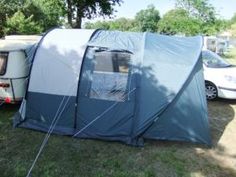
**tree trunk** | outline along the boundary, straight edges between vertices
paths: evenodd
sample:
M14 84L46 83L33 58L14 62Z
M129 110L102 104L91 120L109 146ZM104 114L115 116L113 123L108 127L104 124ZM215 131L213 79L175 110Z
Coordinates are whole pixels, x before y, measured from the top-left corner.
M82 7L78 5L77 4L76 15L76 19L75 26L73 27L78 28L80 29L82 24L82 16L83 18Z
M72 21L73 15L72 4L71 0L67 0L67 17L68 23L72 28L73 26L73 22Z
M81 16L77 16L76 18L76 22L74 27L77 28L79 28L80 30L82 23L82 17Z

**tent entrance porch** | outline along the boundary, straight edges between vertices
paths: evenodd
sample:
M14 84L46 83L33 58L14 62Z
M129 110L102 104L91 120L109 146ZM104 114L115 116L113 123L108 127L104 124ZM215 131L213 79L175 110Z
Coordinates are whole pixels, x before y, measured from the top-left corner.
M133 54L127 51L113 50L109 50L105 48L89 47L85 55L79 83L77 100L78 104L76 126L77 124L76 130L80 130L87 126L91 122L96 119L96 121L79 135L79 137L90 137L96 138L101 136L109 140L111 136L115 140L121 140L132 135L135 111L136 85L136 80L132 70L132 60Z

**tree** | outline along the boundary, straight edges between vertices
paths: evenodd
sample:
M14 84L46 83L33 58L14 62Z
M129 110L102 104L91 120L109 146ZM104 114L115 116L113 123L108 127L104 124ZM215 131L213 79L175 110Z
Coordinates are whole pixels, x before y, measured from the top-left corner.
M158 22L160 19L160 15L158 9L157 11L153 5L149 5L147 8L147 9L139 11L136 15L134 21L133 19L121 18L115 20L109 21L98 21L94 23L85 23L85 28L90 28L88 29L94 28L98 28L115 30L126 31L145 31L156 32L158 25L157 27Z
M17 0L0 0L0 38L4 33L4 26L6 22L7 17L11 17L19 8L23 6L24 1L22 0L23 1Z
M224 20L219 19L215 9L209 2L209 0L176 0L176 7L182 9L184 9L192 19L197 20L200 25L200 29L199 33L201 33L207 35L213 35L217 33L226 27L227 25L226 21Z
M194 35L200 33L201 29L201 22L191 17L187 11L183 9L173 9L175 10L171 10L165 14L158 24L158 31L161 33L174 35L175 34Z
M87 22L85 23L84 27L87 29L101 29L112 30L129 31L134 31L135 25L135 24L134 20L125 18L120 18L115 20L109 21L98 21L93 23Z
M99 16L105 16L112 17L113 14L115 10L114 11L114 7L116 4L120 5L120 3L124 2L121 0L102 0L104 1L98 0L88 0L90 1L82 0L65 0L66 4L66 9L68 22L71 27L77 28L81 28L82 20L82 18L85 18L90 19Z
M137 25L138 31L145 31L156 32L158 27L158 22L160 19L160 15L158 10L156 10L154 5L149 5L147 8L147 9L142 10L137 13L135 17L135 21Z
M110 22L110 29L113 30L128 31L133 31L135 26L135 20L131 19L124 18L120 18L115 20L114 20Z
M5 30L4 29L6 25L7 18L10 19L15 13L19 11L22 12L26 19L30 18L32 22L37 22L38 25L45 31L55 26L58 26L62 24L62 17L65 15L64 0L0 0L0 37L3 35Z
M22 12L18 11L10 18L7 17L6 23L6 27L4 29L5 34L37 34L42 32L42 28L36 23L32 20L33 18L33 16L31 16L27 18L25 16Z
M86 22L84 26L86 29L102 29L109 30L110 28L110 22L106 21L99 21L92 23L90 22Z
M217 19L212 23L203 23L201 28L202 30L202 34L209 35L215 35L221 31L224 30L229 26L230 26L226 20L218 19Z
M214 7L209 3L209 0L176 0L176 6L177 8L181 8L187 11L191 16L200 20L204 22L214 22L216 19L216 11Z
M45 31L53 27L61 26L63 21L62 18L65 14L65 5L63 0L27 0L22 9L22 11L27 18L33 14L33 16L32 20L37 22L43 29L43 31Z

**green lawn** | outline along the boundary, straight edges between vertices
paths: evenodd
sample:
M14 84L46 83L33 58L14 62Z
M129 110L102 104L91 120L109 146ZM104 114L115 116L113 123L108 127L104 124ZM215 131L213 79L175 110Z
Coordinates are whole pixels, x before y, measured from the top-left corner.
M32 173L32 177L111 177L173 177L177 176L196 177L201 177L205 176L210 177L236 177L236 171L233 170L233 167L222 165L222 161L218 159L217 155L219 152L226 157L223 145L218 144L228 124L232 124L235 120L236 102L222 100L209 103L209 114L211 118L211 123L214 146L211 150L204 146L184 143L157 141L147 141L144 148L131 147L121 143L90 140L84 140L74 139L70 137L52 135L50 139ZM12 117L18 108L18 106L7 105L0 108L0 177L24 177L26 174L37 152L45 134L40 132L20 128L12 129ZM222 120L216 117L223 117Z
M146 141L144 148L131 147L118 142L108 142L92 140L80 140L69 137L52 135L39 160L33 170L32 177L128 177L222 177L236 177L236 101L219 100L217 101L208 103L212 137L214 146L210 149L202 145L197 145L188 143L157 141ZM0 107L0 177L25 177L45 135L44 133L20 128L12 129L12 117L17 110L19 106L7 105ZM230 51L225 57L230 62L236 64L236 49Z

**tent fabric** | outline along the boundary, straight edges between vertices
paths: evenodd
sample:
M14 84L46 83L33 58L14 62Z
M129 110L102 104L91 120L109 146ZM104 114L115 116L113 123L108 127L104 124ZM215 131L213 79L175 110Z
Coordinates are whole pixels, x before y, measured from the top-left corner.
M120 141L133 145L142 145L144 139L153 139L187 141L199 143L211 144L208 121L202 66L200 55L202 47L202 37L177 37L161 35L150 33L141 33L99 30L81 30L55 29L46 35L36 51L30 77L29 85L26 96L14 120L14 125L43 131L47 131L55 117L60 117L53 132L65 135L75 135L79 138L90 138Z
M80 73L80 69L86 45L85 45L93 32L93 30L81 30L79 31L71 29L72 30L63 30L57 29L48 33L48 34L41 44L37 51L34 61L33 70L32 68L30 83L28 91L32 92L61 95L76 96L76 92L77 88L73 86L75 82L77 84ZM68 91L69 87L73 87L72 91Z

